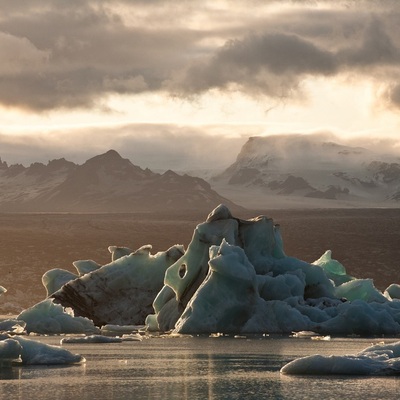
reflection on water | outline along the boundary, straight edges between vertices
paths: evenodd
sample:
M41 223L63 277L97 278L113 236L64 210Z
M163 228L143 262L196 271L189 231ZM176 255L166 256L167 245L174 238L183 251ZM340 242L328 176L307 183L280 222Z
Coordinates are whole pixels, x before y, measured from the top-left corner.
M280 376L279 369L291 359L310 354L353 354L368 346L372 340L358 339L335 339L329 342L317 342L306 339L297 339L281 337L236 339L230 337L214 338L199 337L195 338L155 338L138 342L129 342L109 344L71 344L64 347L87 358L86 364L64 367L37 367L33 366L6 368L0 370L0 398L19 399L93 399L265 399L327 399L350 398L354 399L377 398L396 398L400 387L400 378L394 377L367 378L363 377L304 377ZM48 337L39 339L55 345L60 339L56 337Z

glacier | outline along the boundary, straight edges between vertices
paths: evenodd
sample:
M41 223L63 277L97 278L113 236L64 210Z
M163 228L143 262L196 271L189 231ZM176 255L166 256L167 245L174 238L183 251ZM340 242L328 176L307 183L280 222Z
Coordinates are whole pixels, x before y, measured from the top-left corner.
M175 245L165 251L151 255L152 245L145 245L134 251L124 247L110 246L111 262L102 266L91 260L81 260L73 263L77 270L77 275L57 268L44 274L43 281L48 295L46 299L22 312L16 319L26 332L45 334L75 333L98 334L106 326L137 327L148 332L168 332L174 334L209 334L213 333L240 334L289 333L299 331L312 331L322 335L395 335L400 333L400 314L399 285L390 285L383 293L376 288L371 279L361 279L348 275L344 266L332 257L331 251L325 251L319 259L311 263L286 255L280 226L264 215L245 220L234 217L226 206L220 205L209 214L206 221L197 225L187 249L180 245Z

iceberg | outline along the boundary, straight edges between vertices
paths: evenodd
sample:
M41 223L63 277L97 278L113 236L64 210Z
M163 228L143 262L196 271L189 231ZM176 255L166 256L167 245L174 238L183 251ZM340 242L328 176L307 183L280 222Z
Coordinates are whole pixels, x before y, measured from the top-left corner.
M28 333L32 332L42 334L80 333L94 333L100 330L96 327L95 327L92 321L83 317L75 317L72 310L65 309L61 305L53 303L53 299L46 299L23 311L18 315L17 319L24 321L26 330Z
M147 329L157 331L171 331L175 333L289 333L293 331L313 331L319 334L396 334L400 332L400 302L390 300L374 287L372 280L355 278L347 274L344 266L332 258L331 250L326 251L320 259L310 263L285 255L280 227L273 224L272 220L264 216L248 220L235 219L226 207L221 205L210 214L205 223L198 225L185 255L166 271L164 285L152 304L155 312L146 318Z
M84 275L88 273L96 270L100 268L101 266L96 262L92 260L79 260L74 262L73 263L73 264L77 271L79 275L80 276ZM77 277L73 278L74 279Z
M16 337L12 338L19 343L21 347L21 352L20 354L23 365L58 365L84 363L87 360L79 354L74 354L69 351L58 346L51 345L28 339L21 337Z
M8 333L19 334L24 332L26 327L26 322L22 320L14 319L8 319L4 321L0 321L0 332L4 332Z
M46 272L42 277L42 283L46 290L48 296L54 293L62 287L66 283L77 278L77 276L69 271L57 268L55 268Z
M386 289L384 293L385 297L386 297L389 299L400 299L400 285L398 284L390 284Z
M179 245L173 246L166 251L151 255L152 245L146 245L125 256L117 257L113 256L112 262L64 284L60 289L51 295L55 302L59 303L66 307L72 307L75 315L89 318L98 326L109 324L124 325L138 325L143 324L146 317L152 310L152 303L156 295L162 287L165 273L168 267L181 257L184 252L183 246Z
M63 274L60 270L46 276L53 276L47 285L58 289L42 302L20 314L18 318L26 322L27 332L50 333L97 333L96 329L113 326L111 335L119 331L145 325L145 330L175 334L220 333L246 334L253 333L290 333L294 331L311 331L318 335L375 335L400 334L400 285L390 285L384 294L376 288L371 279L359 279L348 274L345 267L333 258L330 250L325 251L319 259L310 263L285 254L280 226L264 215L245 220L234 217L226 206L220 205L209 214L206 221L197 225L187 249L180 245L174 245L166 251L151 255L151 245L145 245L134 251L124 247L110 246L111 263L101 266L89 259L73 262L80 276Z
M296 375L391 375L400 375L400 342L389 344L378 344L368 347L355 355L335 356L330 356L314 355L295 359L284 366L280 369L281 374Z
M0 339L0 367L11 367L12 365L20 363L24 365L60 365L82 363L86 362L85 358L78 354L74 354L69 351L58 346L49 345L25 338L17 336L12 337L8 337Z
M21 355L22 347L18 341L9 338L4 340L0 341L0 367L10 367L13 363L17 363L22 361L20 355Z

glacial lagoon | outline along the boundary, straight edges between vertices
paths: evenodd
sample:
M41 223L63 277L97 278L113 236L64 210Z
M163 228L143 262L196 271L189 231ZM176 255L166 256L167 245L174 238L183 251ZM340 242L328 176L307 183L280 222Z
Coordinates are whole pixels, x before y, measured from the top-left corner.
M189 337L154 337L140 341L104 344L67 344L62 347L85 357L86 363L69 366L18 366L0 369L0 398L21 400L32 399L52 400L89 399L251 399L359 399L371 398L378 399L397 399L400 388L400 377L395 376L375 377L351 376L290 376L280 374L280 368L294 359L312 354L331 355L355 354L373 343L383 341L389 343L399 340L394 338L333 338L328 341L277 335L265 336L222 336L210 337L205 335ZM62 336L36 336L32 338L49 344L59 345Z

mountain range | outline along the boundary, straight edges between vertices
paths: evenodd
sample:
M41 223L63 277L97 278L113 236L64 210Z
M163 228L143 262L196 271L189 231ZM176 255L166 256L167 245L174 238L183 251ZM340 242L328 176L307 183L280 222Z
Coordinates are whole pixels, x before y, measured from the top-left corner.
M169 170L162 174L156 173L148 169L143 169L133 164L127 159L122 158L116 151L111 150L103 154L93 157L81 165L62 159L49 161L47 165L40 163L33 163L28 167L18 164L8 166L6 162L0 160L0 211L5 212L120 212L182 210L200 210L209 211L219 204L224 203L234 207L233 203L216 193L206 181L200 178L185 175L181 175Z
M400 206L400 156L372 151L366 147L344 145L337 142L328 134L288 134L263 137L251 137L243 146L235 162L224 171L212 178L212 185L215 190L244 206L249 208L292 207L396 207Z
M212 171L212 165L202 179L183 172L179 173L169 170L160 174L137 166L113 150L91 158L80 166L63 158L49 161L47 165L36 162L27 167L20 164L9 165L0 159L0 212L131 212L196 210L208 212L222 202L231 208L240 207L263 210L273 208L400 207L400 156L369 149L368 146L353 146L342 144L329 134L288 134L262 137L250 137L237 156L236 161L222 172Z

